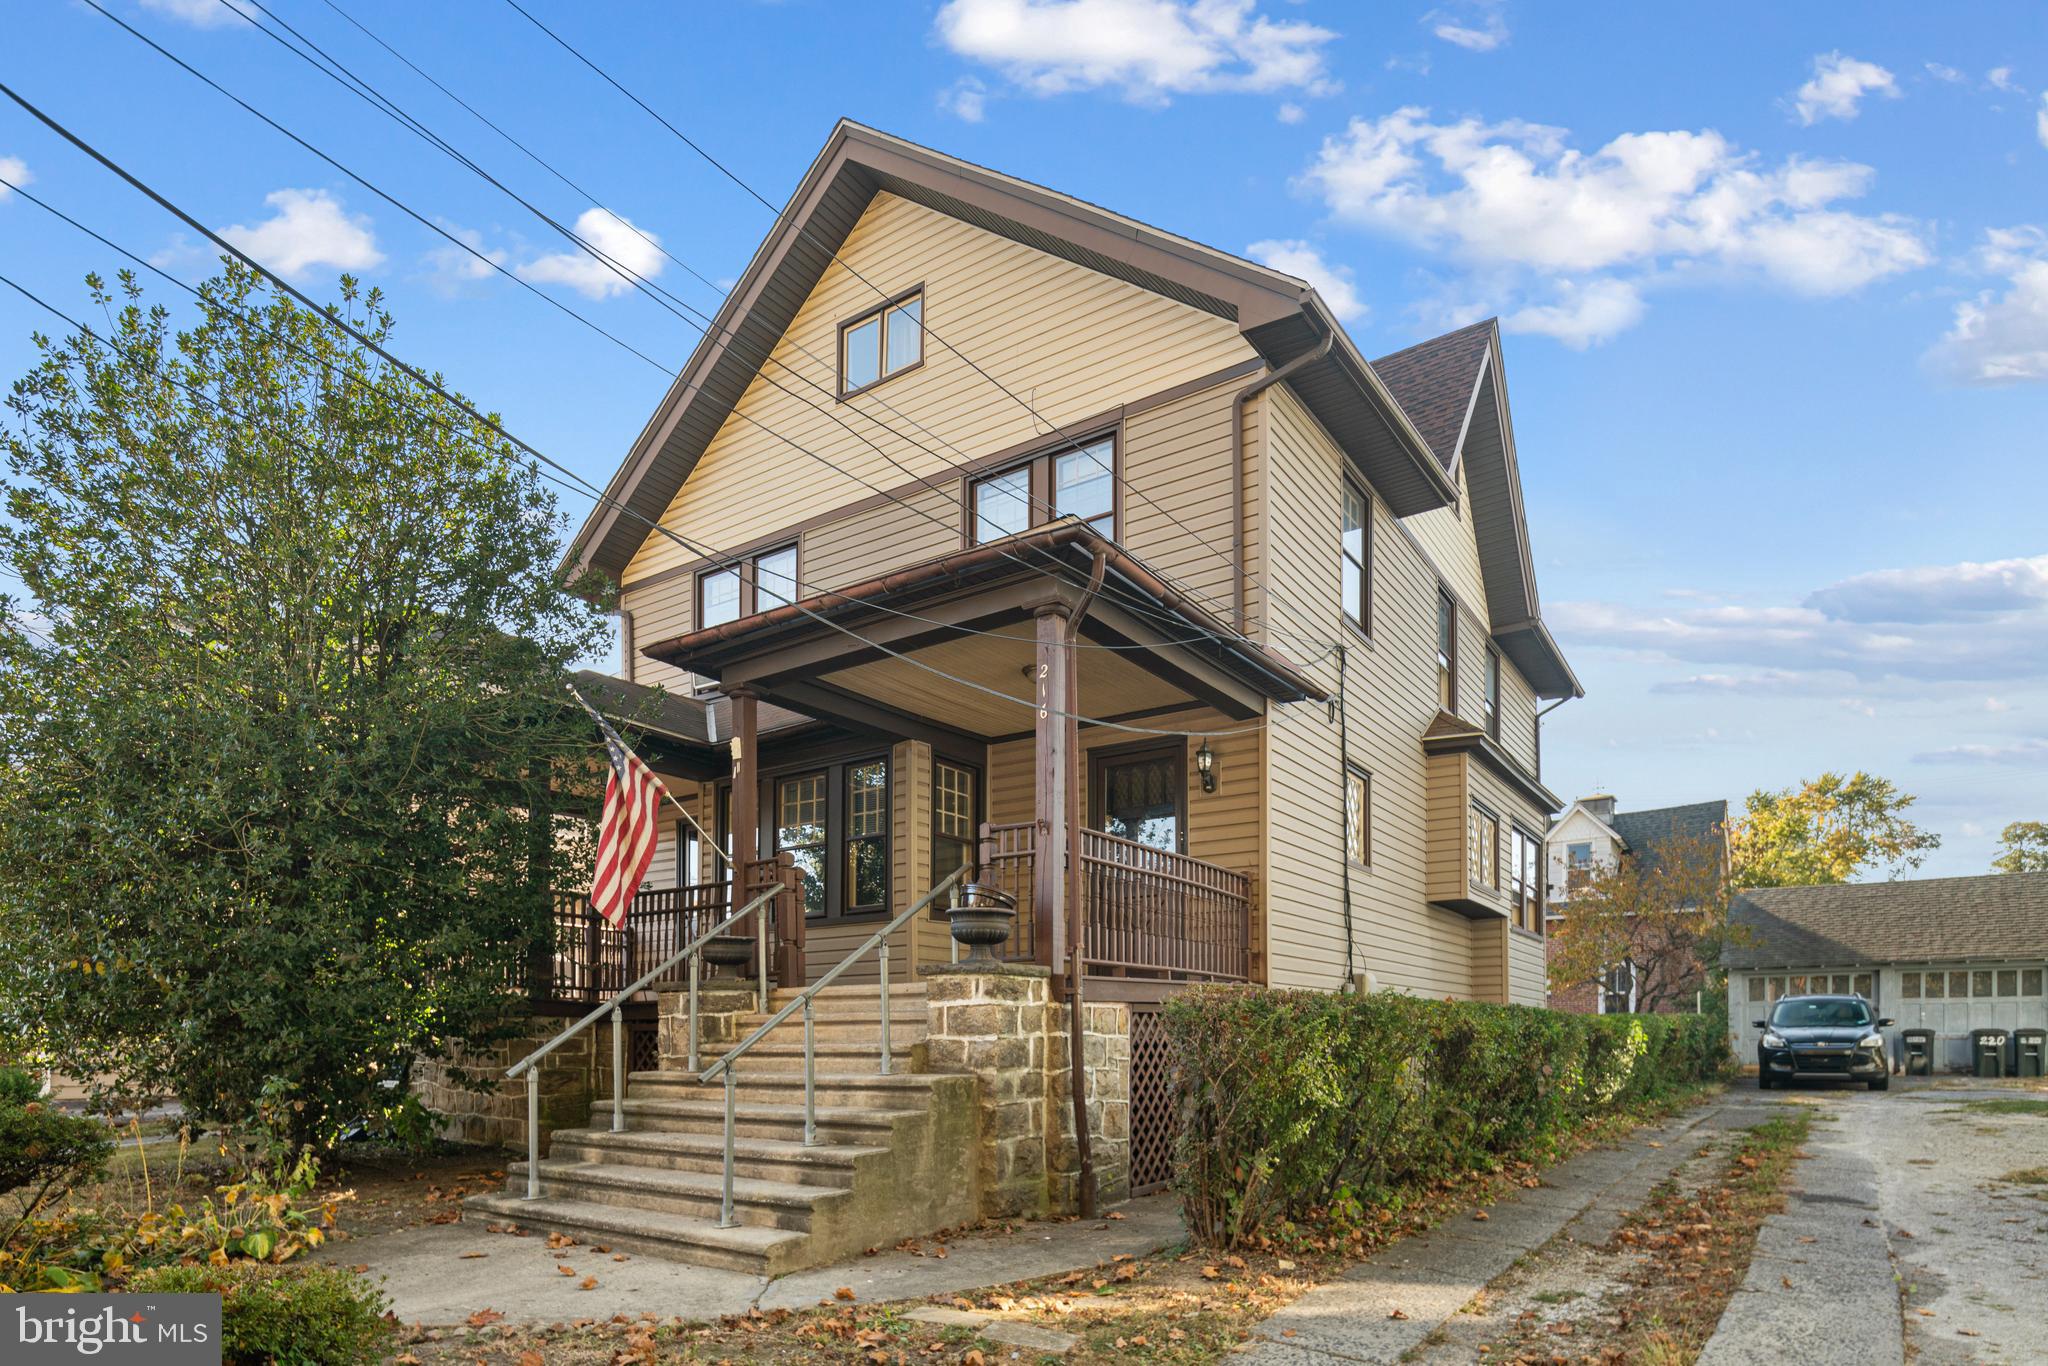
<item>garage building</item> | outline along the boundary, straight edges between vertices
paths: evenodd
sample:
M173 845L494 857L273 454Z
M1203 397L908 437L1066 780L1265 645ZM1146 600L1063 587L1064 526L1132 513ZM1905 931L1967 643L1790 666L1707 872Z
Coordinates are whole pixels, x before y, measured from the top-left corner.
M1730 908L1731 942L1721 957L1729 972L1730 1012L1738 1058L1753 1064L1759 1034L1752 1022L1767 1017L1769 1005L1785 995L1855 992L1870 1000L1878 1013L1895 1021L1886 1034L1896 1060L1899 1030L1917 1027L1934 1030L1936 1069L1965 1069L1971 1029L2048 1028L2048 873L2022 873L1860 884L1753 889L1737 894Z

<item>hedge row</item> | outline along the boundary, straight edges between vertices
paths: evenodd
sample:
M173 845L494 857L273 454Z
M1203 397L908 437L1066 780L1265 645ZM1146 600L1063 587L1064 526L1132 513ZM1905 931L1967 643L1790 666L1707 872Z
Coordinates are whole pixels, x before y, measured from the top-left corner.
M1388 993L1353 994L1204 988L1173 997L1164 1017L1175 1050L1180 1128L1174 1175L1190 1230L1198 1239L1227 1247L1298 1224L1357 1217L1376 1208L1400 1208L1408 1194L1454 1174L1543 1155L1582 1120L1725 1074L1732 1063L1720 1023L1701 1016L1581 1016L1534 1008L1436 1000Z

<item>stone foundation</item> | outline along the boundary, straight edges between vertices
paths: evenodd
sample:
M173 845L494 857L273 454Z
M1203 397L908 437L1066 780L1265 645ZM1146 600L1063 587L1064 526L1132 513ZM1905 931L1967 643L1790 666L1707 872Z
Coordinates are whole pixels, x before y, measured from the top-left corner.
M698 1017L700 1047L707 1042L737 1042L741 1036L741 1024L755 1009L757 997L752 990L730 988L729 982L721 981L716 991L700 985ZM685 990L658 992L659 1047L661 1068L665 1071L684 1072L688 1062L689 998ZM700 1056L700 1062L707 1067L710 1062Z
M1071 1213L1078 1209L1078 1152L1074 1138L1068 1006L1050 1001L1049 970L1035 965L967 962L925 967L929 1016L927 1039L928 1071L972 1074L977 1080L981 1128L979 1180L982 1216L995 1218ZM1105 1203L1123 1198L1129 1187L1129 1026L1127 1006L1111 1003L1084 1005L1083 1050L1088 1121L1099 1198Z
M531 1030L498 1044L459 1049L449 1058L420 1063L413 1070L412 1091L439 1119L439 1136L451 1141L522 1150L526 1147L526 1079L507 1080L505 1070L572 1023L567 1019L540 1018L533 1021ZM539 1064L542 1140L555 1129L587 1127L593 1101L611 1095L611 1046L609 1025L600 1023L560 1046ZM495 1083L481 1090L462 1085L457 1071L481 1078L495 1078Z

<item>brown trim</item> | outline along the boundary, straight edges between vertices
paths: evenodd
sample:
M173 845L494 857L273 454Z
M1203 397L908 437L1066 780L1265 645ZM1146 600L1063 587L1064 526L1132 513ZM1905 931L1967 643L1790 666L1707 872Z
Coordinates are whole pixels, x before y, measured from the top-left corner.
M1372 641L1373 612L1374 524L1375 497L1366 484L1347 468L1340 472L1340 517L1339 522L1340 590L1343 564L1349 557L1343 546L1344 510L1341 500L1348 494L1355 494L1363 504L1363 544L1362 548L1360 598L1358 603L1340 603L1340 615L1369 645ZM1359 614L1355 617L1351 614L1354 606Z
M1546 816L1563 808L1565 803L1530 775L1500 746L1476 729L1425 738L1422 743L1425 754L1468 753L1478 758L1490 772L1508 784Z
M867 393L889 380L922 368L927 356L925 340L927 307L921 299L918 328L920 346L918 360L896 371L886 371L888 328L885 315L891 310L914 296L923 296L926 282L920 282L838 323L835 332L835 396L840 403ZM847 390L845 380L845 340L847 331L872 317L884 319L878 334L877 378L859 389Z
M1098 747L1087 752L1087 779L1086 818L1091 829L1101 832L1106 816L1106 793L1103 783L1106 769L1116 765L1158 758L1171 759L1177 776L1173 786L1176 808L1176 853L1185 855L1189 841L1189 802L1186 745L1184 739L1146 739L1120 745Z
M1485 646L1486 660L1482 677L1482 692L1481 707L1488 736L1498 744L1500 740L1501 718L1504 696L1502 667L1504 662L1501 650L1489 638ZM1490 707L1487 693L1490 688L1491 692Z
M1189 700L1168 703L1099 717L1091 717L1080 721L1081 729L1098 728L1109 723L1129 723L1151 718L1189 711L1214 710L1201 701ZM1026 730L989 737L985 743L990 747L1030 739L1035 732Z
M1125 459L1122 418L1108 425L1072 428L1087 434L1041 439L1033 449L1006 462L980 470L962 479L960 494L963 520L961 530L963 549L982 544L975 539L977 520L974 494L981 485L1022 468L1029 468L1026 531L1057 521L1068 515L1058 507L1053 473L1060 458L1083 451L1106 440L1112 447L1109 468L1112 496L1110 541L1120 541L1124 530L1123 470Z
M934 473L839 506L729 549L725 559L738 559L784 541L799 540L806 534L885 506L896 505L921 493L931 493L952 479L967 480L988 469L1020 461L1062 439L1058 434L1033 436L987 454L964 460ZM1226 383L1264 363L1253 359L1210 373L1107 410L1080 421L1064 424L1066 431L1108 430L1120 426L1127 417L1141 414L1181 398ZM697 573L720 562L702 558L655 572L620 586L620 596L643 591L684 575Z

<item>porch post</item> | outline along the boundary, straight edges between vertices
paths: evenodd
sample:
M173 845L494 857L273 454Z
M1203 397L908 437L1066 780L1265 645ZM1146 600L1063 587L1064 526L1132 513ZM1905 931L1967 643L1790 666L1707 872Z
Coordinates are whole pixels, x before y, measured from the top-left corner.
M1073 693L1068 676L1071 652L1065 648L1069 610L1064 604L1048 604L1035 612L1035 753L1036 833L1033 866L1034 960L1052 969L1057 995L1063 994L1067 943L1067 907L1071 785L1073 780L1073 727L1069 724Z

